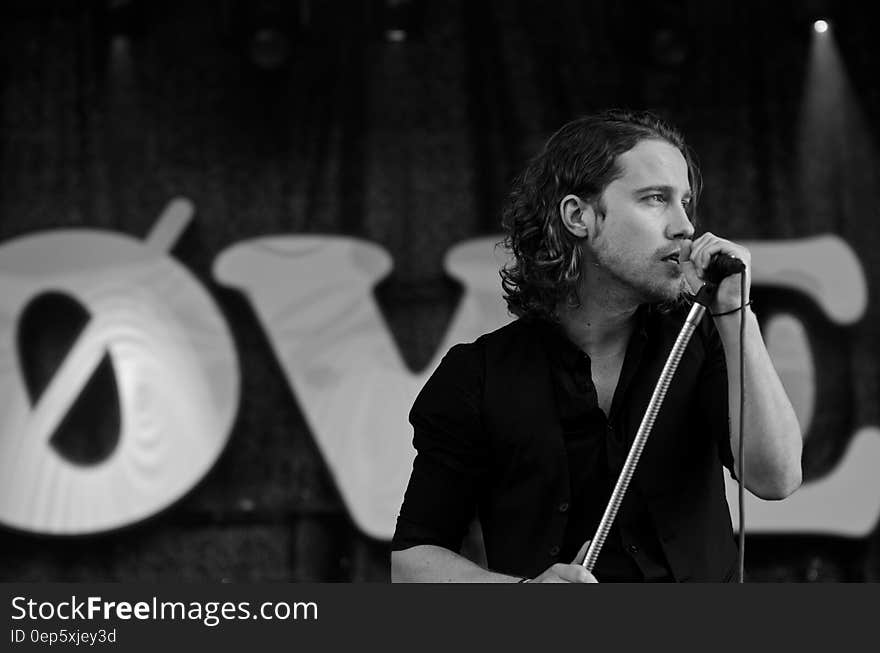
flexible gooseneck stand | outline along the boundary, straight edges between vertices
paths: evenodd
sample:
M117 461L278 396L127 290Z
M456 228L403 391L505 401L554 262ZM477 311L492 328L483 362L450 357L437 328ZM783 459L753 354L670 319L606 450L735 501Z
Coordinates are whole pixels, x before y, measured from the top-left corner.
M718 284L709 282L703 285L694 299L694 303L675 342L664 366L612 494L582 564L588 571L592 571L625 495L644 447L652 430L657 415L665 398L667 391L685 350L693 334L703 317L718 288Z

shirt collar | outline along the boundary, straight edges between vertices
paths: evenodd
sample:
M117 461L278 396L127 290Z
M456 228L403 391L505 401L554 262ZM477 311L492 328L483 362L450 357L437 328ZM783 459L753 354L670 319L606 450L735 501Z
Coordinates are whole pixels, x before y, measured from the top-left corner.
M560 323L556 322L542 321L545 342L552 357L567 368L572 369L582 360L589 360L589 356L568 338ZM633 331L633 336L637 336L643 339L647 339L649 332L650 318L657 310L655 306L650 304L642 304L637 308L635 316L635 327Z

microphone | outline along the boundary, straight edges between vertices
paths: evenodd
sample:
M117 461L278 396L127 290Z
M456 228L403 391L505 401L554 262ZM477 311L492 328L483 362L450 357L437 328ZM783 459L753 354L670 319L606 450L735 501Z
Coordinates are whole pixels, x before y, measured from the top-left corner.
M704 278L707 282L718 285L726 278L734 274L742 273L745 269L745 264L739 259L723 253L716 253L711 258L709 264L704 272Z

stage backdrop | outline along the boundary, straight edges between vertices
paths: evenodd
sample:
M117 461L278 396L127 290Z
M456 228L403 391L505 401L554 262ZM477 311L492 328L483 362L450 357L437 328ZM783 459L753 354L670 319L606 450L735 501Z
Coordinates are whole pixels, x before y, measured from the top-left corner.
M880 575L880 482L873 470L880 461L880 314L874 302L880 277L877 44L855 3L823 3L669 2L488 1L332 2L7 2L0 11L0 489L0 580L388 580L389 538L413 454L405 416L414 395L449 346L509 321L499 297L499 212L511 179L553 130L580 114L613 106L651 108L680 126L698 155L705 182L699 227L748 244L753 251L756 307L769 347L805 428L804 487L787 502L748 504L748 577L753 580L877 580ZM824 8L833 28L822 35L810 28ZM467 551L479 558L476 534Z

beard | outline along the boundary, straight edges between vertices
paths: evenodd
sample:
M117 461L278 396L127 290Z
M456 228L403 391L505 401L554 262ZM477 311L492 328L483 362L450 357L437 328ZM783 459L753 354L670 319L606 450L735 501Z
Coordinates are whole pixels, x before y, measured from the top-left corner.
M693 302L694 295L687 282L683 277L680 291L675 298L666 300L659 301L656 305L658 310L663 313L677 312L682 309L689 309Z
M625 251L596 251L594 255L594 263L610 287L623 298L628 297L637 304L657 304L671 309L688 303L692 295L683 272L679 269L678 274L671 273L670 264L660 261L659 257L654 255L647 256Z

